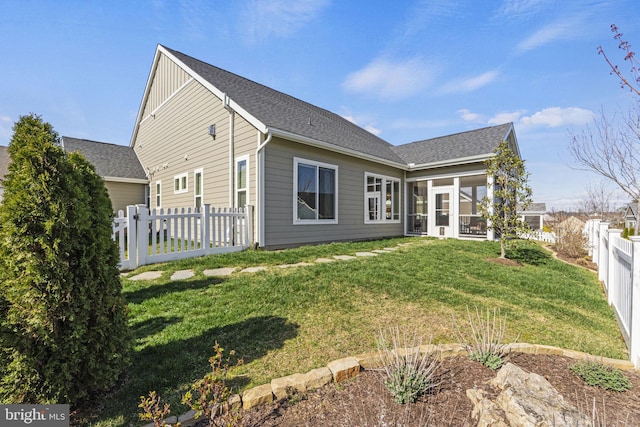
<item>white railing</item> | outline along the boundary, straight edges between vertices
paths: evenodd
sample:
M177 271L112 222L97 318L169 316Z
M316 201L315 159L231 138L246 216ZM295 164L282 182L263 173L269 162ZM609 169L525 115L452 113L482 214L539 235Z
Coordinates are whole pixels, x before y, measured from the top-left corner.
M588 232L589 252L593 260L598 266L598 276L604 286L609 304L614 308L622 334L629 349L630 359L636 368L640 368L640 237L635 236L625 239L621 237L621 230L615 229L609 229L609 223L598 220L589 220L584 231Z
M253 236L252 220L253 216L253 206L242 208L212 208L206 203L201 209L190 208L160 209L150 210L144 206L128 206L126 214L121 209L113 223L113 239L118 243L120 258L120 268L124 270L134 269L142 265L219 253L226 253L244 250L251 245Z

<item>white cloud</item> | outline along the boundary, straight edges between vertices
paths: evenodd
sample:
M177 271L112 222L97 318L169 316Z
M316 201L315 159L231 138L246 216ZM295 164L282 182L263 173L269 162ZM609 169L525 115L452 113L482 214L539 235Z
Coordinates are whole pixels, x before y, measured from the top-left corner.
M493 82L499 75L499 71L489 71L482 74L465 79L452 81L444 85L439 91L441 94L462 93L466 93L474 91Z
M560 108L562 107L553 107L549 108L546 108L530 116L522 117L519 122L524 125L537 126L544 126L554 128L574 125L579 126L587 124L593 119L594 115L592 111L576 107Z
M350 74L343 83L344 90L354 93L368 94L386 99L397 100L407 98L429 86L433 81L436 70L419 57L415 57L403 61L395 62L384 59L376 59L360 70Z
M468 121L475 122L479 122L483 121L483 116L480 114L471 112L470 110L466 109L462 109L457 111L457 112L463 120Z
M505 0L500 8L496 12L497 17L511 19L521 17L527 17L535 14L540 11L541 7L545 2L545 0Z
M246 27L246 40L251 43L261 41L272 36L279 37L285 37L295 32L317 17L330 2L329 0L298 0L294 2L286 0L253 0L247 2L241 15L241 21Z
M558 40L566 40L575 39L581 37L586 30L584 25L585 15L579 14L571 18L564 18L543 27L517 44L516 49L520 54Z
M525 111L521 110L521 111L508 112L504 112L496 114L496 115L489 119L487 123L490 125L497 125L512 122L518 121Z

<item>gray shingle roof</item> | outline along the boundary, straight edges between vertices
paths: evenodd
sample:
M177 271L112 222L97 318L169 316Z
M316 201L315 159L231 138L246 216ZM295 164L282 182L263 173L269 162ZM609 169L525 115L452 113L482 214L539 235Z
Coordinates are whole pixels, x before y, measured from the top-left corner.
M145 172L133 149L128 146L119 145L74 138L73 137L62 137L62 145L66 152L73 152L77 151L84 155L87 160L94 165L97 174L102 177L109 177L133 179L147 179Z
M339 149L351 150L400 164L407 164L394 151L391 144L365 130L336 114L260 84L163 46L169 52L195 73L228 96L239 105L266 126L334 145Z
M535 203L530 203L526 210L522 210L518 206L518 211L523 214L530 213L545 213L546 211L546 203L539 203L533 202Z
M448 161L458 159L492 154L497 145L504 141L512 127L511 123L504 124L425 140L418 141L394 147L394 151L407 163L413 163L418 165Z

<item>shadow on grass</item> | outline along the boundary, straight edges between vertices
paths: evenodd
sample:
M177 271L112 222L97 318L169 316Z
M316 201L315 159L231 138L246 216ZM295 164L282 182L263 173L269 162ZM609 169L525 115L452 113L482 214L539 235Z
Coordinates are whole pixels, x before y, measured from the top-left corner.
M143 288L134 291L122 292L127 302L128 303L139 304L146 300L158 297L166 294L192 290L203 289L223 283L225 279L217 278L206 278L208 279L170 281L163 284L151 284Z
M182 321L182 317L174 316L157 316L135 324L131 325L132 334L135 339L141 339L148 336L153 335L163 330L167 327Z
M524 246L520 246L512 249L508 251L507 257L512 260L525 264L537 266L544 265L554 258L546 251L538 247Z
M231 360L230 365L235 365L237 359L242 358L245 364L265 356L268 352L284 347L284 342L297 336L299 325L277 316L261 316L249 318L234 324L209 329L194 337L174 340L168 343L146 347L132 355L133 362L126 375L127 381L118 392L107 400L101 414L89 415L90 409L80 410L89 418L105 420L123 417L126 425L139 423L137 418L139 397L147 394L152 390L156 390L163 399L171 403L172 413L184 412L187 408L180 405L180 399L191 383L200 378L212 370L208 360L214 353L213 348L216 340L224 350L224 360L228 357L230 351L235 349L235 355ZM166 322L160 321L143 322L136 334L145 333L166 326ZM235 391L248 384L252 379L247 376L237 376L229 382ZM177 318L169 318L173 323Z

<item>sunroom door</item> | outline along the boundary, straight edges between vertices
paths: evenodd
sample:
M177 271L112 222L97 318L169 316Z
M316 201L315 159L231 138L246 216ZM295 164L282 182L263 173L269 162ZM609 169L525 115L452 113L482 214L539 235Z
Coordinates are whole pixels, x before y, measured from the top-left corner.
M435 188L433 192L434 197L434 201L430 215L434 220L433 227L433 233L430 234L437 237L453 237L453 227L456 225L452 215L453 199L453 189L449 188L447 189Z

